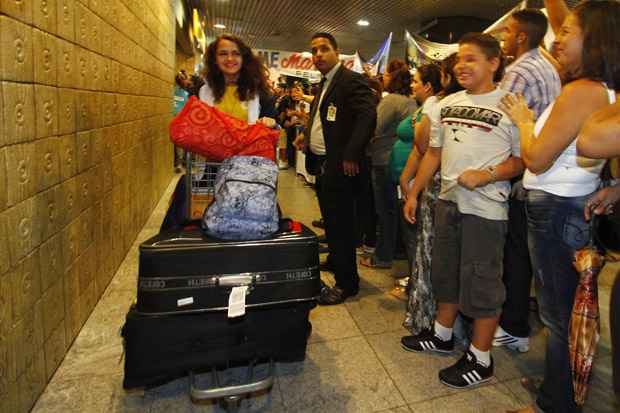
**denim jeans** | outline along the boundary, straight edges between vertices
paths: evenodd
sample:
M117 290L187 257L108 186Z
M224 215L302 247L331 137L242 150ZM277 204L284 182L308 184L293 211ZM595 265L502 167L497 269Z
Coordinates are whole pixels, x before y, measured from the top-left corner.
M567 198L536 190L532 190L527 193L526 210L528 222L528 240L537 295L540 316L549 333L546 350L544 379L536 401L539 408L545 412L556 412L567 413L580 411L579 407L575 404L571 370L569 362L569 328L576 288L578 283L578 274L573 266L575 252L586 245L590 238L590 228L583 215L585 205L589 196Z
M372 180L374 195L375 206L378 220L378 227L379 229L375 253L375 257L379 261L387 263L391 263L393 259L395 251L398 226L398 203L396 186L391 178L388 166L372 166Z

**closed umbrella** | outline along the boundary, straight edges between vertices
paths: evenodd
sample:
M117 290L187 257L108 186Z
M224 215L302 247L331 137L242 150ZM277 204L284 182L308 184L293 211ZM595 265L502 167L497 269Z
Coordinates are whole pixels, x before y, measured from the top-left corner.
M575 402L579 405L584 405L591 375L593 361L600 335L599 330L600 322L598 300L597 277L604 263L604 258L593 245L591 245L576 252L574 265L579 274L579 282L576 292L570 326L569 340L570 358L573 379Z

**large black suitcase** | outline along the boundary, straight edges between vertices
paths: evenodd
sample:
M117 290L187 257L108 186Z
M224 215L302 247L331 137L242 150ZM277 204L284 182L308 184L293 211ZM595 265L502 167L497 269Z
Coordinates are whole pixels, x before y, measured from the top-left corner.
M300 361L305 358L306 343L312 327L308 319L309 313L316 303L310 301L290 304L282 304L267 308L250 308L243 317L229 318L226 312L210 312L157 316L140 314L133 305L127 316L126 322L122 330L125 352L125 365L124 388L148 387L162 384L178 377L186 376L190 371L201 372L215 366L226 367L251 360L270 360L287 362Z
M308 228L298 223L290 228L289 221L284 221L283 228L270 239L253 241L226 241L208 237L199 228L178 230L162 233L140 244L138 290L136 311L145 314L168 314L226 310L232 287L247 285L246 307L251 308L279 304L315 300L320 292L320 279L318 245L316 234Z

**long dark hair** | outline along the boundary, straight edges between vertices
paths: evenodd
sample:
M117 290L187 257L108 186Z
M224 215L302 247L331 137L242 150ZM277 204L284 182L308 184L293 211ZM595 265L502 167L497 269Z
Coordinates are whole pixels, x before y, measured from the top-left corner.
M229 34L224 34L217 37L214 41L210 43L206 51L204 65L206 69L205 78L214 95L215 101L219 101L225 93L226 85L225 79L223 74L217 65L216 61L217 49L220 40L227 40L233 42L238 46L242 59L242 64L237 85L237 90L238 96L241 101L246 101L255 97L257 94L262 97L266 96L270 94L270 89L267 81L268 77L268 71L257 56L254 55L252 51L239 37Z
M441 68L445 76L450 76L450 83L444 89L444 96L447 96L451 94L455 93L464 89L458 82L455 75L454 71L457 61L457 53L455 52L450 55L444 59L441 63Z
M437 94L443 90L443 87L441 83L441 68L437 65L433 63L425 64L417 68L417 73L419 73L419 76L422 83L423 84L429 83L433 91L433 95Z
M616 90L620 90L620 3L616 1L589 1L579 4L573 11L581 27L583 34L582 63L578 73L573 74L573 78L585 78L605 82L607 86Z

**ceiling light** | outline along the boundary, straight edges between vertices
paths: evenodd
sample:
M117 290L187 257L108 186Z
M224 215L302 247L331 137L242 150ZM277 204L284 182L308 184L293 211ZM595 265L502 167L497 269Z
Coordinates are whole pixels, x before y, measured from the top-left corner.
M219 24L214 24L214 26L212 27L219 29L224 29L227 27L223 24L217 23Z
M369 22L367 20L361 19L357 21L357 25L362 26L369 26Z

